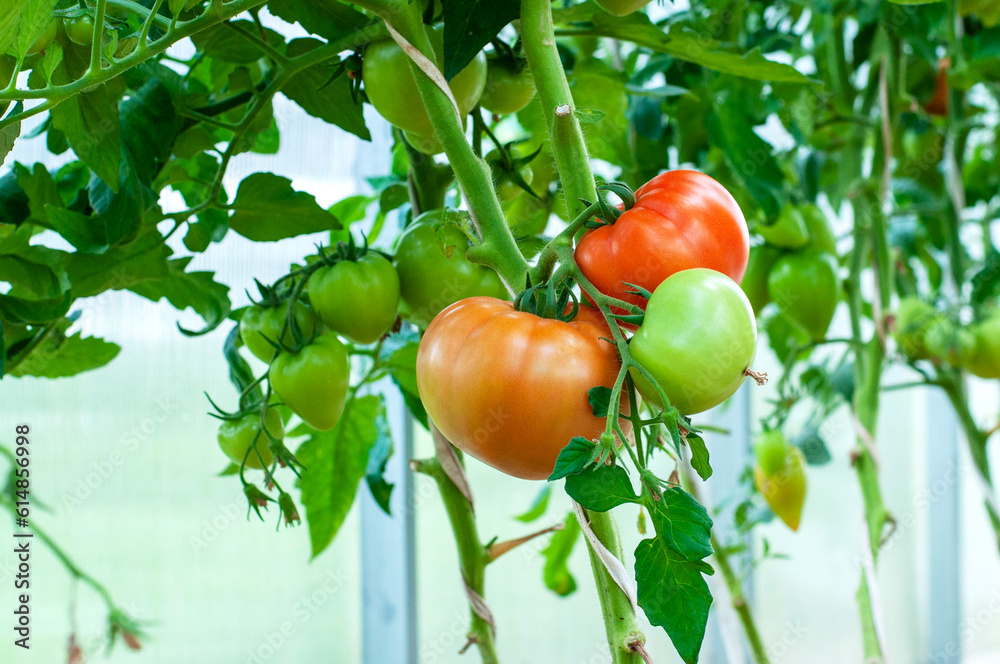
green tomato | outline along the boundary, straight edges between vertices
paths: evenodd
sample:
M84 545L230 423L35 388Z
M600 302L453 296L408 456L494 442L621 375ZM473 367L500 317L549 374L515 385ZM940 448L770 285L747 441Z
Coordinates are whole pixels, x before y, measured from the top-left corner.
M803 247L809 242L809 233L802 214L795 206L785 206L781 211L775 223L768 226L760 226L755 231L762 236L767 243L775 247L790 249L795 249Z
M309 425L318 430L329 430L335 426L344 408L350 375L350 365L347 349L333 333L325 333L296 353L281 353L271 364L268 375L271 387L284 404Z
M51 20L42 33L36 40L28 50L26 55L33 55L44 51L56 36L58 28L58 20Z
M403 316L421 327L426 327L435 316L451 304L465 298L482 295L509 300L509 295L498 275L492 269L470 262L467 257L469 241L459 228L445 223L435 230L434 221L443 218L442 210L424 213L413 222L400 239L396 253L395 262L400 281L401 312Z
M947 363L958 368L965 367L975 352L976 342L974 335L970 330L958 327L952 320L943 315L939 315L926 324L924 336L927 357Z
M774 264L780 256L780 251L766 245L761 245L750 248L747 268L740 285L751 304L756 316L771 300L767 287L768 277Z
M893 335L901 351L909 358L914 360L932 357L927 348L927 333L931 326L942 318L941 314L931 305L913 296L902 298L895 314Z
M64 19L64 28L67 36L70 40L79 45L88 46L93 43L93 35L94 25L93 18L88 15L83 15L78 17Z
M657 381L673 405L684 415L699 413L720 404L734 394L744 380L755 353L757 334L755 318L749 301L737 284L724 274L705 268L696 268L674 273L658 286L647 304L644 321L631 340L630 353ZM630 369L636 386L645 399L661 407L660 398L650 382L638 371Z
M528 69L518 71L504 63L492 59L488 65L486 85L480 100L480 105L485 109L496 115L506 115L518 112L526 107L534 97L536 93L533 77Z
M270 342L277 342L280 334L281 344L291 346L294 342L294 337L290 329L285 329L285 323L289 305L286 303L278 307L266 308L256 305L249 307L244 313L240 321L240 334L246 347L259 359L269 364L277 352ZM305 339L311 338L317 331L318 321L314 312L299 301L295 309L295 319Z
M785 465L786 451L788 443L783 433L779 430L769 430L762 433L753 443L753 449L758 465L767 476L772 476L782 470Z
M517 238L541 234L547 226L551 210L551 200L542 200L525 194L524 196L516 196L511 200L501 203L505 218L513 235Z
M821 209L814 205L806 205L799 208L808 233L810 248L829 253L836 256L837 252L836 239L831 224Z
M775 262L768 279L768 291L772 299L790 319L805 329L814 341L820 341L824 339L837 305L839 293L836 259L828 253L813 250L785 255Z
M393 40L384 40L369 45L364 55L362 73L368 99L379 113L388 121L401 129L425 136L433 135L433 128L422 102L410 64L410 59ZM448 83L458 104L460 114L464 118L478 102L486 83L486 57L481 51L470 63ZM443 63L443 26L438 26L427 33L436 56L436 63L440 69Z
M994 313L993 316L971 327L972 348L965 359L964 365L970 372L982 378L1000 378L1000 313Z
M599 6L609 13L615 16L625 16L634 12L649 4L650 0L597 0Z
M367 344L377 341L393 324L399 304L399 278L391 262L377 252L370 251L356 261L342 260L332 266L319 268L308 280L307 287L311 303L323 323L332 330L358 343Z
M245 461L246 468L259 469L271 466L273 459L268 436L261 430L259 413L250 413L237 420L226 420L221 424L218 434L218 442L223 452L236 464L241 464ZM280 414L274 409L268 407L265 417L265 430L273 439L284 440L284 425ZM250 450L252 445L256 451Z
M761 438L770 437L767 441L761 442L765 456L763 460L758 454L759 461L754 471L755 485L775 514L793 530L798 530L807 487L807 482L804 469L805 463L803 454L797 447L787 444L782 433L773 431L763 434Z
M434 134L424 135L408 131L404 131L404 135L406 140L414 149L423 154L433 156L441 153L445 150Z

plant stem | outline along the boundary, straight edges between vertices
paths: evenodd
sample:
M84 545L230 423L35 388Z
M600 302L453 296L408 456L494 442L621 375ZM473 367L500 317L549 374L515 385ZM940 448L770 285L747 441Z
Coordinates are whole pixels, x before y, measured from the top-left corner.
M580 199L595 202L597 194L580 123L574 112L575 108L571 92L556 46L550 0L521 0L521 31L523 48L539 95L550 136L553 154L566 200L568 213L572 219L587 207Z
M769 660L749 604L743 592L741 581L733 569L725 549L713 533L711 539L716 564L721 572L729 590L732 605L739 618L750 646L756 664L769 664Z
M451 164L466 200L482 241L470 249L468 255L470 260L493 268L506 283L511 292L517 292L523 288L528 267L508 227L493 185L492 174L486 162L475 154L466 137L462 123L451 100L443 90L411 60L411 66L421 97L435 133ZM419 3L411 3L383 13L383 17L408 42L433 63L435 56L426 32Z
M432 459L410 462L413 470L426 474L436 482L448 515L458 548L460 568L465 585L480 597L484 596L485 570L489 560L489 552L480 539L476 525L473 506L448 476L438 459ZM470 642L477 644L484 664L497 664L498 660L495 647L493 626L477 612L470 600L471 620L468 637Z

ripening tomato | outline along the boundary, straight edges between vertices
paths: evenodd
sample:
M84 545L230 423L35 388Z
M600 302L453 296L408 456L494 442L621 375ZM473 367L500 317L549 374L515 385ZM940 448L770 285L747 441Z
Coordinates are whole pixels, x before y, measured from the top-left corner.
M480 295L502 298L507 297L507 291L497 274L491 269L467 260L469 241L460 229L450 224L443 224L435 228L434 221L442 218L442 210L425 213L412 222L399 241L395 257L395 263L400 281L401 315L423 328L440 312L451 304L465 298Z
M801 450L788 442L780 431L772 430L762 434L754 444L754 451L758 461L754 471L755 484L775 514L785 522L793 531L798 529L807 486L806 476L804 471L805 461Z
M392 325L395 319L399 301L399 278L390 261L377 252L370 251L356 260L342 260L331 266L320 268L309 277L307 287L311 303L324 325L357 343L368 344L377 341Z
M400 129L428 137L434 133L430 120L422 102L410 64L410 59L393 40L388 39L369 44L363 59L362 74L368 99L383 118ZM448 82L463 118L476 106L486 84L487 68L485 55L480 51L467 66ZM443 63L443 25L427 31L440 70Z
M677 170L658 175L637 190L635 206L621 215L613 225L606 225L590 231L581 239L576 250L576 259L582 271L601 292L645 307L645 299L627 293L626 282L641 286L652 292L668 277L683 270L695 268L709 268L723 273L737 283L741 281L747 267L749 252L749 234L744 217L736 201L726 189L711 177L695 171Z
M773 266L781 254L779 250L766 245L760 245L751 248L747 268L740 285L751 304L755 315L772 300L767 289L768 277Z
M757 333L754 315L747 297L736 283L721 273L705 268L697 268L676 273L661 283L649 300L644 321L630 341L630 353L657 381L674 407L684 415L699 413L720 404L734 394L743 382L755 354ZM644 398L661 407L660 398L650 382L633 368L631 372L637 388Z
M771 271L768 280L768 292L773 300L789 318L806 330L814 341L820 341L824 339L838 303L839 291L836 259L830 254L816 250L809 250L785 255L778 259Z
M525 108L535 96L536 92L533 78L529 70L525 69L519 70L507 63L495 59L488 62L486 85L479 103L485 109L496 115L505 115L515 113Z
M348 351L335 334L325 333L296 353L281 353L271 364L267 377L276 395L297 415L315 429L328 430L334 427L344 408L349 385L350 369Z
M514 310L511 302L488 297L472 297L455 303L439 314L431 323L419 345L416 368L419 393L431 420L456 447L506 474L525 479L545 479L551 474L560 451L575 436L595 440L605 431L606 419L594 416L586 392L595 386L613 386L621 365L614 345L601 338L610 335L607 328L581 316L568 323ZM622 419L623 430L630 431L628 423Z
M274 409L268 407L265 418L266 435L260 425L260 413L249 413L237 420L226 420L219 426L218 441L221 449L235 464L245 464L246 468L259 469L270 466L273 461L273 454L270 449L270 440L267 434L278 440L284 440L284 425L280 414Z
M809 232L803 214L798 208L789 205L784 207L779 214L777 220L771 225L757 227L756 231L769 244L775 247L790 249L797 249L805 246L809 241Z
M625 16L634 12L649 4L650 0L597 0L599 6L609 13L615 16Z
M938 63L938 70L935 81L935 85L931 96L924 106L928 114L940 117L944 117L948 116L950 91L948 80L948 70L951 64L950 58L942 58Z

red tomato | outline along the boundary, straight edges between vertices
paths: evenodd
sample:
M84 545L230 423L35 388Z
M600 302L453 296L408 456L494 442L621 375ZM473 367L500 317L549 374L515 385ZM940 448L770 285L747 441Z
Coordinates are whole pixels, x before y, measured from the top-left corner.
M432 421L456 447L503 472L524 479L546 479L551 473L560 450L577 435L594 441L605 431L606 419L594 416L586 393L594 386L613 386L621 365L614 345L600 338L610 336L606 326L596 324L585 315L568 323L514 310L512 303L489 297L471 297L449 306L430 323L419 347L416 370L419 393ZM623 430L628 433L632 427L622 419Z
M624 282L637 284L652 292L666 278L679 271L695 268L707 268L722 272L738 283L742 280L749 259L749 234L745 219L736 201L726 189L711 177L695 171L679 170L664 172L636 190L636 205L622 214L614 224L592 230L581 239L576 250L576 259L583 272L601 292L645 307L645 300L639 296L627 294Z

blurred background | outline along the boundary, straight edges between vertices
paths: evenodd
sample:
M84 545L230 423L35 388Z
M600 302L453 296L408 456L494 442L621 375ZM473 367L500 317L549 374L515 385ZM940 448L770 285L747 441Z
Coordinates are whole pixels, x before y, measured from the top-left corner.
M6 439L17 422L32 426L34 518L82 569L103 583L123 607L148 627L140 653L117 647L107 661L156 664L169 662L403 664L378 648L379 640L415 628L410 663L476 661L476 653L459 656L469 618L451 534L437 490L423 475L396 496L396 513L414 518L383 519L364 489L333 545L311 562L307 528L275 528L277 513L248 520L245 501L234 479L216 477L228 464L215 442L216 429L204 391L231 407L235 401L221 350L227 328L199 338L184 338L174 324L198 326L168 306L116 291L86 301L78 329L119 343L123 351L109 366L65 381L25 378L0 383L0 419ZM893 663L1000 663L1000 563L981 502L982 493L952 416L938 395L914 388L887 394L878 436L886 501L899 523L878 566L889 658ZM862 506L849 456L855 433L846 413L823 430L833 460L811 471L802 528L795 534L776 521L757 529L751 548L758 557L766 546L771 555L755 569L748 589L772 661L830 664L858 661L861 648L855 597L862 560ZM546 537L510 552L490 568L486 593L497 623L499 656L506 663L595 664L609 659L585 547L578 544L569 565L580 588L567 598L557 597L540 583ZM370 146L317 120L280 96L274 104L282 142L277 155L240 154L225 178L230 192L245 175L264 169L287 177L325 206L368 187L365 179L386 172L389 150ZM32 571L33 640L30 653L0 640L0 662L65 662L68 635L75 629L88 662L104 660L105 605L90 589L74 583L54 555L36 545ZM717 474L700 489L717 509L731 507L756 417L774 392L746 385L736 398L695 422L725 427L730 434L705 433ZM470 458L468 472L475 491L479 529L485 539L515 537L559 521L570 503L556 486L547 516L532 525L513 520L533 503L541 484L507 477ZM255 244L231 233L221 245L194 259L193 268L211 269L231 290L234 307L243 305L254 278L272 281L323 238L306 236L271 245ZM702 661L714 663L743 661L730 645L739 631L728 609L725 588L716 576L714 618ZM973 411L984 420L996 419L1000 405L997 381L972 384ZM0 176L15 162L59 165L40 139L19 141ZM648 649L658 663L679 661L662 630L650 629ZM15 559L6 545L0 555L0 584L7 616ZM638 543L637 512L618 510L626 552ZM398 399L393 398L398 471L409 425ZM762 341L754 368L776 374L781 366ZM413 457L432 453L430 437L418 424L412 436ZM372 113L367 124L385 148L390 142L388 125ZM398 592L374 604L365 587ZM390 574L376 562L381 555L396 565Z

